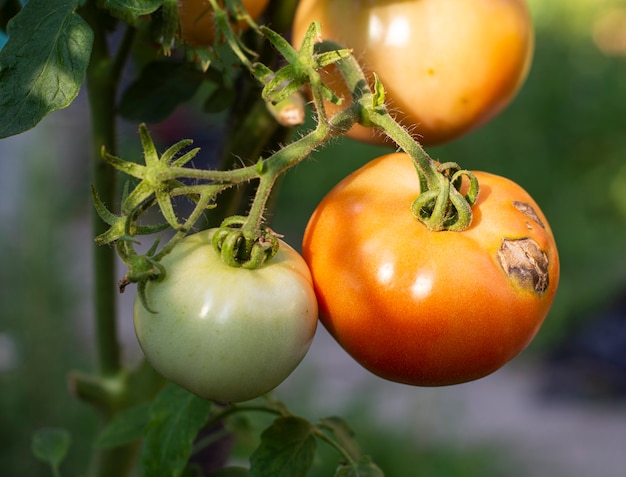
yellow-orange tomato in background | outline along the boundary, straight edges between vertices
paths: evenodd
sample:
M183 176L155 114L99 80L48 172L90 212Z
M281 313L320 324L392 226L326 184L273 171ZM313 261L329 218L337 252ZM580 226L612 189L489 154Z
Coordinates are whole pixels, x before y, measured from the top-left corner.
M547 221L536 203L520 186L505 178L482 172L474 172L480 184L480 193L474 206L471 227L461 232L429 230L412 215L411 204L419 194L419 181L411 160L405 153L394 153L375 159L343 180L322 200L309 220L303 242L303 255L310 268L320 311L320 320L343 348L359 363L378 376L401 383L424 386L449 385L478 379L498 369L521 352L535 336L551 307L559 281L559 261L555 241Z
M300 0L294 22L293 43L298 48L309 24L315 20L320 21L322 38L334 41L351 49L365 71L377 73L385 88L388 104L401 123L410 128L423 145L435 145L457 138L490 120L505 108L516 94L526 77L531 61L534 42L532 20L525 0ZM349 103L350 96L335 66L330 66L323 77L327 84ZM382 144L386 138L373 130L356 125L349 133L350 138ZM338 110L337 106L328 104L329 116Z
M212 46L215 36L215 28L213 20L213 13L209 0L179 0L178 5L182 36L183 40L187 43L193 46ZM242 5L251 17L255 20L261 16L268 4L270 0L243 0ZM245 22L239 22L238 27L244 29L248 26Z

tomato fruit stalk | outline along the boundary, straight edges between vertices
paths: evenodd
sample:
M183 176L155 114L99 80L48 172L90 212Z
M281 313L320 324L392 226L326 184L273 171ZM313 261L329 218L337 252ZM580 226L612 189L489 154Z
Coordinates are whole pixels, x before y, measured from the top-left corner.
M275 388L293 371L306 354L315 333L317 321L317 304L308 268L300 255L282 240L273 259L255 270L231 267L224 263L212 245L213 229L186 236L161 262L167 273L162 280L147 282L146 298L154 312L148 311L139 298L135 300L134 319L137 337L149 363L166 378L201 397L221 402L234 402L252 399Z
M494 117L508 105L523 83L530 66L534 42L532 20L525 0L383 0L377 1L355 0L302 0L298 5L293 28L293 45L299 45L309 24L313 21L320 21L323 40L332 40L351 50L366 72L377 74L385 88L389 106L401 124L410 128L423 145L441 144L456 138L478 127ZM350 93L335 66L325 68L322 78L328 86L344 98L344 106L350 104ZM379 132L356 124L347 135L353 138L368 142L393 146L392 142ZM330 117L341 108L327 101L325 106Z
M470 227L460 232L430 230L413 216L410 205L419 194L419 183L411 158L402 152L379 157L345 178L318 205L306 228L303 244L303 255L310 267L319 304L321 321L346 351L367 369L384 378L402 383L425 386L449 385L478 379L498 369L521 352L537 333L553 302L559 279L559 262L555 241L546 219L533 199L520 187L508 179L482 172L474 172L481 186Z

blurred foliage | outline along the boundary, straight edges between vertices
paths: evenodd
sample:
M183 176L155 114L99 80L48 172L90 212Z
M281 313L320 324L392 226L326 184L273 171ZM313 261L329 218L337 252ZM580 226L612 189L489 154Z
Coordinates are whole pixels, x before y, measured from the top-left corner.
M90 408L70 396L67 379L68 370L88 367L90 353L79 336L86 328L77 324L85 301L85 281L75 280L82 260L71 242L76 216L83 216L86 209L78 210L73 201L76 197L76 182L85 178L68 172L67 164L61 158L53 137L38 135L39 142L26 142L25 152L32 155L10 169L10 180L20 186L14 189L17 206L3 222L3 232L0 236L1 263L0 272L0 332L5 338L0 346L0 465L2 475L48 476L51 472L47 465L34 459L30 450L33 430L45 427L67 427L74 436L69 461L62 464L62 470L74 470L73 475L85 467L90 441L85 437L95 429L96 418ZM1 161L16 161L17 157L1 157ZM43 152L40 144L47 144L49 149ZM80 191L87 191L81 184Z
M613 21L615 31L602 33L617 46L621 40L623 49L605 53L597 43L608 16L626 18L626 1L581 0L574 2L530 2L536 25L536 45L533 65L522 91L505 112L483 127L452 143L427 150L434 159L457 162L466 168L484 170L511 178L530 192L548 217L559 247L561 266L561 284L552 310L534 345L549 345L560 337L565 328L573 326L626 287L626 119L626 21ZM327 191L347 174L373 158L392 150L359 144L342 138L334 145L313 154L314 159L301 165L286 178L274 219L274 228L285 233L292 243L299 244L309 214Z
M347 408L341 410L342 418L348 422L362 455L370 456L387 477L494 477L506 475L506 477L522 477L524 470L506 448L491 443L469 442L463 444L447 442L429 438L427 426L422 429L400 424L382 424L375 417L378 412L374 403L366 396L362 394L353 398ZM233 451L233 464L246 466L247 459L259 443L259 432L270 425L274 417L253 413L242 417L236 417L230 427L236 429L237 441ZM342 459L335 449L321 441L317 445L316 457L307 477L325 477L332 476ZM299 406L304 412L310 404L304 392Z
M433 443L419 434L419 429L409 430L376 424L362 416L371 416L372 409L359 409L357 404L345 417L354 429L359 446L363 454L371 456L373 461L382 469L386 477L468 477L476 476L487 477L503 476L516 477L522 475L509 467L508 455L492 445L486 446L471 442L466 446L451 445L447 443ZM324 477L332 475L337 463L337 453L332 449L320 446L319 455L309 477Z

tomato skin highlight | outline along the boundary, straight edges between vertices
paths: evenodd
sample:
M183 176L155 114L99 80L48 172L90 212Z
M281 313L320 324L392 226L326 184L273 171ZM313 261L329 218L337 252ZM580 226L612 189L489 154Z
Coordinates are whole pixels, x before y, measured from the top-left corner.
M384 86L390 109L401 123L412 131L423 145L441 144L455 139L490 121L509 104L522 85L529 71L534 47L534 36L531 16L525 0L383 0L374 2L363 0L300 0L294 21L293 44L299 47L307 27L314 20L321 22L321 37L353 49L354 55L373 82L371 73L376 73ZM329 102L325 105L330 116L350 104L350 95L337 68L332 66L323 70L322 79L344 99L344 106L336 106ZM355 125L347 134L354 139L394 147L394 143L381 133L371 128Z
M555 241L546 219L537 205L522 188L505 178L476 171L481 188L470 228L461 232L433 232L417 221L410 210L411 203L419 194L419 183L411 159L405 153L395 153L375 159L340 182L320 203L310 219L303 239L303 255L310 267L320 309L320 320L339 343L356 361L375 374L391 381L420 386L450 385L478 379L495 371L520 353L536 335L552 304L559 281L559 262ZM547 261L547 285L541 293L531 289L514 275L510 278L499 263L498 254L504 239L514 240L530 237L545 254ZM516 208L513 202L528 204L536 214L537 221Z
M270 391L287 378L304 357L312 341L317 325L317 305L308 268L300 255L282 240L277 255L260 268L253 270L230 267L223 262L211 244L212 231L203 231L186 237L160 262L167 268L163 281L147 283L146 298L156 314L148 311L136 297L134 308L134 321L137 338L148 361L164 377L201 397L221 402L235 402L249 400Z

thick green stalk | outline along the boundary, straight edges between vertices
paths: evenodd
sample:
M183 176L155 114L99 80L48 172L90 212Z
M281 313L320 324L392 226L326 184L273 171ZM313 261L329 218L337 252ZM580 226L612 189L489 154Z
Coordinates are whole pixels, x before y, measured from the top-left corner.
M368 118L372 124L383 129L387 135L395 141L401 149L405 151L413 160L416 167L425 179L429 189L437 189L440 184L440 178L433 161L418 142L412 137L406 129L401 126L385 111L381 113L377 112L369 113Z
M108 152L115 155L116 147L115 102L117 85L112 74L114 62L109 55L106 36L94 1L85 7L85 15L94 31L94 42L91 59L87 72L87 87L91 116L93 171L93 184L103 202L110 205L116 203L116 170L101 159L101 148L105 147ZM94 260L94 307L96 328L97 362L99 373L103 376L112 376L120 371L120 349L117 335L115 257L114 249L110 247L102 247L94 244L93 254ZM94 237L106 231L108 227L94 212L92 225Z
M121 46L120 53L116 59L110 57L104 23L107 19L105 14L98 9L95 1L90 1L80 11L94 31L94 41L90 63L87 72L87 88L91 117L93 170L93 184L104 204L115 205L117 198L116 170L102 160L101 155L102 146L111 154L116 154L116 135L115 108L119 75L131 42L130 34L126 35ZM118 337L116 305L117 301L116 272L115 267L116 261L115 248L98 246L94 244L93 249L94 302L96 345L98 375L103 379L110 378L121 373L120 347ZM94 458L92 475L99 477L123 477L131 474L137 451L137 444L110 449L98 450ZM110 419L115 412L105 396L95 397L95 404L103 413L105 420ZM92 222L94 237L106 231L108 227L94 212Z
M385 105L377 106L373 104L374 96L356 59L352 55L337 62L336 65L341 73L352 96L352 101L362 105L360 116L365 115L369 126L377 126L384 130L404 151L412 157L417 167L431 188L438 188L439 182L437 170L430 157L413 137L389 115ZM319 51L330 51L340 49L341 45L329 41L325 41L317 46ZM365 119L361 116L360 120Z

